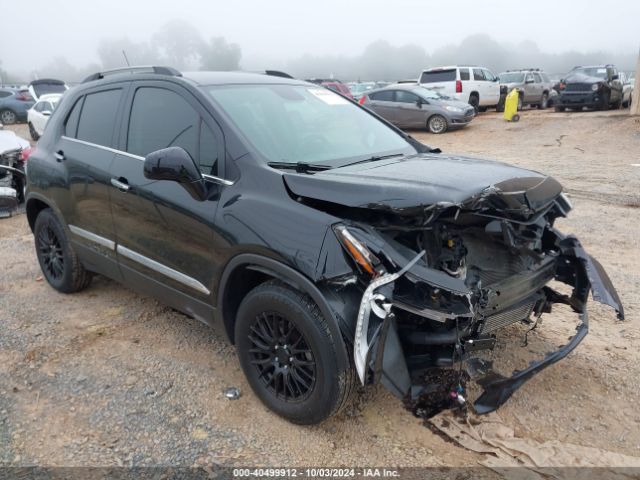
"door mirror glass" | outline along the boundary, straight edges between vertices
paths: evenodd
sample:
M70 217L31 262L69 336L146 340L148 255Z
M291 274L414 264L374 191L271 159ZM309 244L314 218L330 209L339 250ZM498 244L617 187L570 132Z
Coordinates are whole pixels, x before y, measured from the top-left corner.
M181 184L195 200L204 200L207 195L207 190L201 173L190 155L182 147L170 147L155 151L147 155L144 161L144 176L149 179L154 180L174 181Z
M617 80L619 79L619 75L618 74L614 74L613 76L612 74L611 80Z

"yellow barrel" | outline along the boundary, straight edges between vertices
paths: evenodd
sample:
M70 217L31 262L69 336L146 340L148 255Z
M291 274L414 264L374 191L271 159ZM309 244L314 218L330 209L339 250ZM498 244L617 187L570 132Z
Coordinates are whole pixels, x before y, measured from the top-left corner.
M518 90L514 88L508 94L505 99L504 114L504 119L508 121L512 121L517 122L520 118L517 112L519 94Z

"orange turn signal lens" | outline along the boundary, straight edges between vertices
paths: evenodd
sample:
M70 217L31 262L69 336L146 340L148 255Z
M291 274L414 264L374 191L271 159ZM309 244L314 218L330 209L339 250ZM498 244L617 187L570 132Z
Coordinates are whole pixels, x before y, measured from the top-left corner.
M374 262L377 262L377 258L371 253L365 245L354 237L345 226L339 225L333 228L340 241L350 255L356 263L372 276L376 276L377 274L374 266Z

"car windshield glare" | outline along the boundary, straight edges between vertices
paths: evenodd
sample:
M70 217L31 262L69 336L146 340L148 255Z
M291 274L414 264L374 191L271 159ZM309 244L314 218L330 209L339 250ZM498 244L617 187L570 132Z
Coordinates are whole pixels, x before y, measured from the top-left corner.
M499 75L499 79L500 83L522 83L524 79L524 74L519 72L512 72L510 73L503 73Z
M254 85L232 85L204 87L217 105L222 109L262 156L269 162L308 163L322 163L332 166L338 166L362 159L394 153L408 154L417 152L401 135L352 102L324 88L311 85L289 85L258 84Z
M605 79L607 78L607 69L603 67L588 67L586 68L578 68L574 70L575 73L579 73L587 76L600 78Z
M442 95L428 88L421 88L420 90L416 91L422 98L427 99L442 99L446 98Z

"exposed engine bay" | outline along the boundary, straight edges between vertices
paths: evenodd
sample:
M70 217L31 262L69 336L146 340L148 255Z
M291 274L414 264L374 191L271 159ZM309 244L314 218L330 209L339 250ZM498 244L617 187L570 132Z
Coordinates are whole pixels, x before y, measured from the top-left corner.
M575 237L564 235L554 228L554 221L570 212L571 205L558 183L549 176L517 178L489 187L461 201L444 201L421 207L393 206L389 204L337 205L325 199L298 197L298 201L346 219L333 230L352 261L353 271L326 280L340 297L360 298L353 340L355 366L363 384L381 382L399 397L417 398L423 389L415 380L430 368L453 368L464 362L467 370L485 392L473 403L477 413L487 413L499 407L529 378L550 364L563 358L576 347L588 331L586 304L590 291L596 301L613 306L620 319L624 318L623 308L610 280L598 262L587 254ZM563 347L508 378L491 371L490 366L474 357L474 352L493 348L499 330L518 321L533 327L541 316L552 312L553 304L568 304L579 317L575 336ZM573 290L569 296L548 286L554 280L566 284Z

